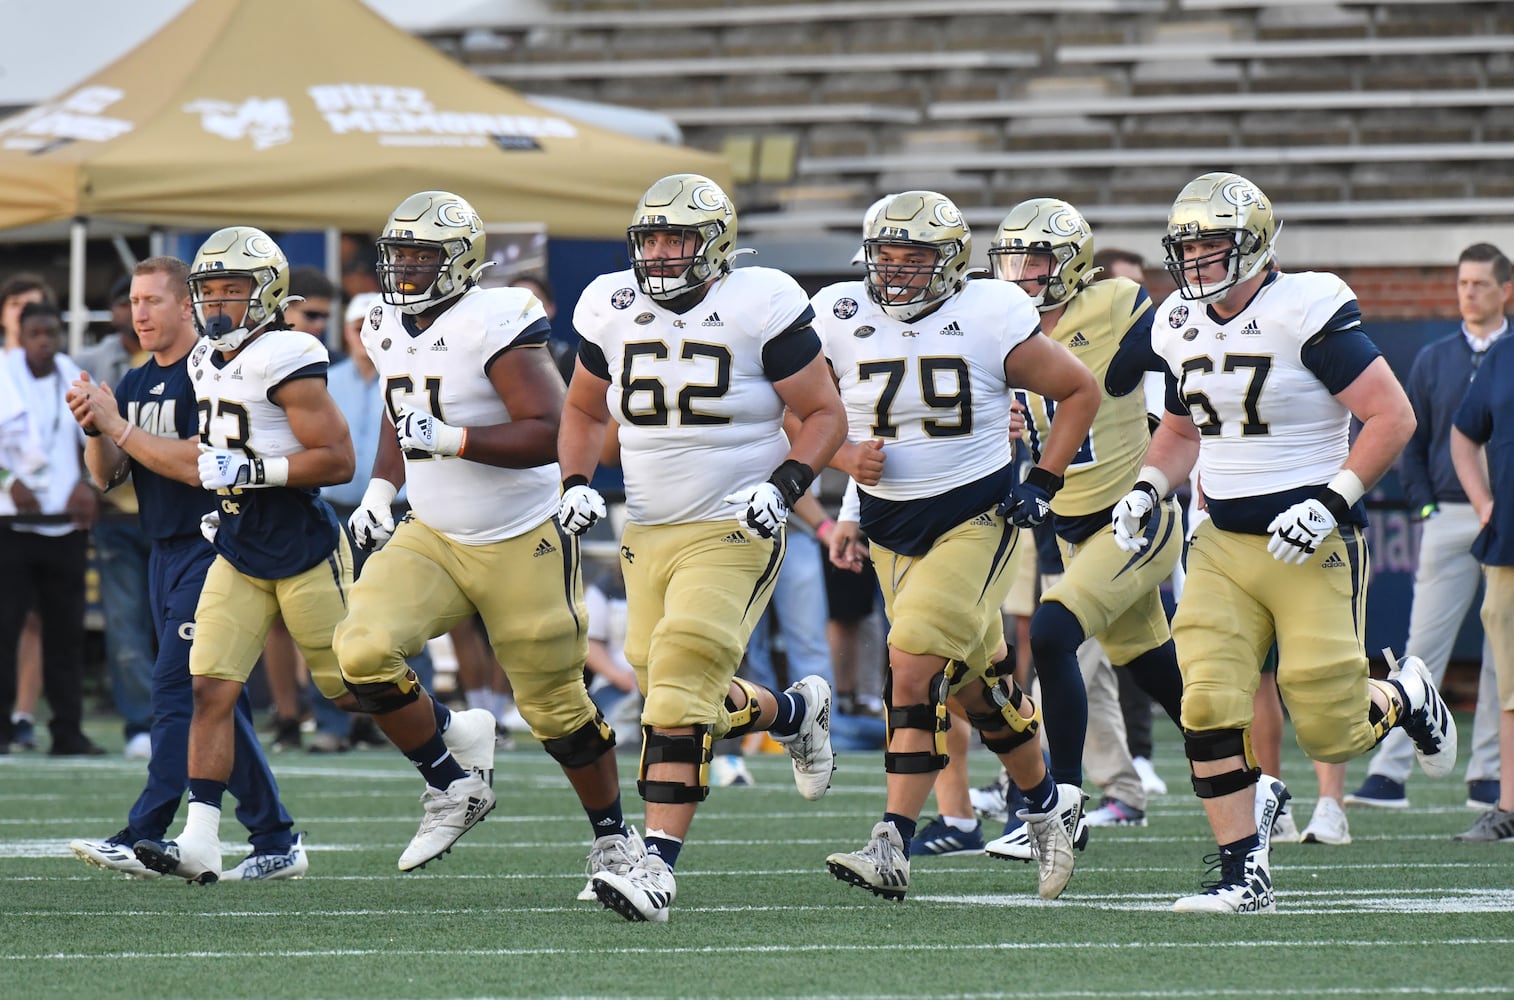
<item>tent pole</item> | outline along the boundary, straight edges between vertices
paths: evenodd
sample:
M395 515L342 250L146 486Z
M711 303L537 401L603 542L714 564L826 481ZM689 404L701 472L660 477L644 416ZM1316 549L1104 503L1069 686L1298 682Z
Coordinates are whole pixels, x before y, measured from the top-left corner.
M76 356L83 346L83 338L89 319L84 300L86 253L87 219L80 215L72 220L70 232L69 299L69 354Z
M342 286L342 259L341 232L339 228L329 227L325 229L325 269L328 279L340 290Z

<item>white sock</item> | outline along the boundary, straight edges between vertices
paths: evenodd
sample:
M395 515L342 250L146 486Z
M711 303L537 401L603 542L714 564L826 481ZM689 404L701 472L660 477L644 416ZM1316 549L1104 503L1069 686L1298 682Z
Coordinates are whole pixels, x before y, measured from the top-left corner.
M974 818L966 818L943 815L941 819L950 827L954 829L966 832L970 832L977 827L978 821Z
M185 827L178 839L183 840L187 839L206 840L219 846L219 823L221 816L220 808L201 802L190 802L187 809Z

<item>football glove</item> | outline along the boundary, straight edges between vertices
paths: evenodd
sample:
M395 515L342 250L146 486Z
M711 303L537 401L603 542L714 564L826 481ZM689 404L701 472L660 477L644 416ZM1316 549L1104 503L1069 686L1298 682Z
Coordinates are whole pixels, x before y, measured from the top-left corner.
M600 518L607 516L607 507L601 494L592 488L582 476L574 476L564 481L564 491L560 502L557 518L563 529L576 536L584 535Z
M1123 551L1138 552L1148 544L1149 540L1144 534L1158 500L1155 488L1150 483L1138 482L1135 487L1116 504L1111 513L1114 538L1117 545Z
M1050 503L1062 485L1063 478L1036 466L1031 468L1023 480L1011 487L1008 496L997 506L997 513L1019 528L1033 528L1042 524L1051 514Z
M214 544L220 525L220 513L215 509L201 516L200 522L200 532L207 542Z
M381 478L375 478L370 480L360 503L349 519L348 526L357 547L364 551L376 550L384 545L392 535L395 527L391 510L391 506L397 490L393 484Z
M457 456L462 451L466 441L466 430L448 424L427 412L415 409L407 406L402 413L396 431L401 450L406 452L417 451L439 456Z
M1295 504L1280 514L1269 524L1268 529L1272 534L1267 547L1270 554L1280 562L1297 565L1307 562L1325 538L1336 527L1337 519L1320 499L1309 499Z
M763 482L754 487L725 496L725 502L744 507L745 511L737 516L738 524L743 531L765 539L772 538L785 523L790 509L778 486L771 482Z
M283 458L262 459L252 458L242 452L202 447L198 460L198 472L203 488L213 490L246 487L281 486L288 480L288 460Z

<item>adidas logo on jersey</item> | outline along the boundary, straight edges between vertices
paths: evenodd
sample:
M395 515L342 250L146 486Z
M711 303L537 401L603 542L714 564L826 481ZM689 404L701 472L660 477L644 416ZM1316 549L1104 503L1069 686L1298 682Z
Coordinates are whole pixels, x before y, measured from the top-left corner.
M559 550L546 539L541 539L533 554L533 558L538 558L552 554Z
M1343 568L1346 564L1340 556L1338 552L1331 552L1321 565L1322 568Z
M440 338L429 348L433 352L445 352L448 350L445 344L444 338Z
M160 382L149 390L150 395L160 396L164 394L166 388L165 383Z
M1241 331L1241 336L1260 336L1261 333L1257 319L1253 319Z
M717 312L713 312L702 321L701 326L706 327L723 327L723 322Z
M941 336L963 336L963 332L958 323L954 321L938 332Z
M1075 332L1068 344L1069 348L1083 348L1088 347L1090 343L1081 331Z
M746 535L739 531L734 531L722 538L722 543L733 544L751 544Z
M241 366L239 363L229 374L228 378L235 380L242 380L242 373Z

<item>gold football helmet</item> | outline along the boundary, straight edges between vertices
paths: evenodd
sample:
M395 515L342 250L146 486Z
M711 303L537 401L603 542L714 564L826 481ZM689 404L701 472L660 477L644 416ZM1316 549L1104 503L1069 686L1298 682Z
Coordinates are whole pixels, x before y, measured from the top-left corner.
M878 215L893 196L892 194L883 196L872 203L864 214L862 232L865 241ZM858 248L850 262L852 265L863 264L866 259L866 252L865 247L859 244Z
M971 232L954 202L939 193L919 190L899 193L888 199L866 230L863 248L866 258L866 285L869 297L893 318L908 323L961 289L965 282L971 248ZM899 250L925 251L932 259L915 263L900 259Z
M1024 201L1013 207L1000 225L988 254L993 277L1018 283L1031 297L1038 310L1045 312L1063 305L1099 272L1093 265L1094 245L1092 230L1075 207L1067 202L1052 198L1037 198Z
M638 284L644 294L661 303L675 300L730 270L730 259L735 248L737 222L734 207L725 192L709 178L696 174L669 175L654 183L641 198L627 232L629 254ZM647 255L649 236L678 233L684 244L676 256Z
M469 203L461 197L446 191L422 191L407 198L394 210L377 242L379 258L377 269L383 301L408 314L419 314L465 292L491 262L485 259L486 238L482 221Z
M267 234L253 227L235 226L218 230L207 238L196 253L188 278L197 333L207 338L215 349L226 352L233 351L279 316L281 309L290 298L290 268L286 256ZM219 294L214 298L207 297L204 283L228 278L245 279L250 283L247 298L230 300Z
M1212 171L1194 179L1181 191L1170 210L1166 236L1162 240L1165 252L1165 266L1183 298L1208 303L1220 300L1229 289L1271 266L1279 223L1274 217L1269 199L1255 184L1238 174ZM1183 244L1209 240L1225 240L1229 247L1199 256L1184 257ZM1223 261L1226 275L1217 281L1203 280L1203 270Z

